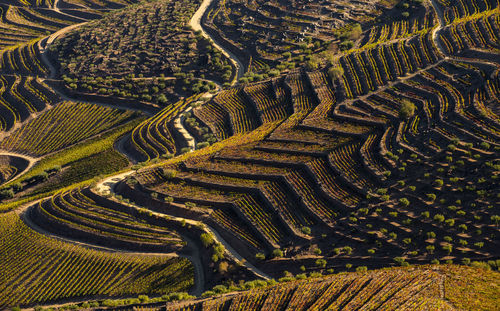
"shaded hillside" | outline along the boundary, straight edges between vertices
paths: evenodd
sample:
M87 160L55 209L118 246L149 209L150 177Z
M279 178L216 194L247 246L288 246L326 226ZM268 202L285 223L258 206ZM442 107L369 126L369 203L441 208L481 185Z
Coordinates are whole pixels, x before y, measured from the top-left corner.
M414 32L397 40L384 41L340 56L337 65L317 71L297 70L285 76L256 84L243 85L220 92L212 100L194 109L192 114L198 123L208 127L221 142L205 150L178 158L154 168L139 171L130 182L123 182L118 193L135 202L152 205L158 212L169 213L170 202L186 204L186 215L191 213L192 204L198 205L197 216L214 227L249 260L270 274L277 275L286 268L298 272L301 265L308 269L323 270L365 265L376 267L388 265L442 261L464 261L497 258L498 240L498 118L493 107L498 104L499 90L498 63L492 60L496 42L482 25L476 34L492 44L457 52L450 52L440 46L451 26ZM471 22L498 27L498 11L492 10L471 18ZM151 140L143 137L157 156L164 153ZM149 136L159 130L151 122ZM469 58L466 52L478 54L476 58Z
M64 79L68 88L79 93L103 95L155 103L165 105L168 99L175 100L179 93L185 95L208 90L215 86L203 79L215 80L221 83L229 81L232 75L232 68L229 61L201 35L193 32L187 24L199 5L198 1L151 1L127 7L123 10L111 14L100 20L88 24L70 33L50 48L60 66L60 73Z
M307 1L299 0L287 1L275 0L271 1L251 0L228 0L214 3L205 19L204 24L208 31L227 45L237 55L243 60L248 67L249 72L268 74L275 67L281 71L301 66L308 62L317 58L317 54L323 52L322 57L329 58L328 54L335 53L339 50L345 50L355 46L363 31L368 31L373 25L384 21L390 23L400 21L407 24L411 27L420 27L433 20L426 13L426 9L422 1L366 1Z

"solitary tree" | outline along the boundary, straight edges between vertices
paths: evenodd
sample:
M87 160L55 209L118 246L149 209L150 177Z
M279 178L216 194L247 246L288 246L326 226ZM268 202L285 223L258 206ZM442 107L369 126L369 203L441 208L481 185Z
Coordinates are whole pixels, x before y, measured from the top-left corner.
M335 81L335 80L339 79L343 76L344 72L343 68L339 66L337 67L330 67L328 71L328 73L331 79Z
M399 112L399 117L403 120L407 120L413 116L415 112L416 107L415 106L413 103L407 100L402 100L401 105Z
M435 249L436 248L432 245L428 245L427 247L426 245L426 249L430 254L434 254L433 253Z
M283 255L284 255L282 250L278 248L276 249L274 249L272 253L273 257L283 257Z

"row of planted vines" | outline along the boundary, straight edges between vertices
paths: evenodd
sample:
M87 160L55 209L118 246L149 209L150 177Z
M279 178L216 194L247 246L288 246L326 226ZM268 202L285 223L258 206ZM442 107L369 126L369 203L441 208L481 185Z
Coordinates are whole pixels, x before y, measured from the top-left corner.
M94 250L58 241L33 231L24 224L17 214L10 213L1 216L1 236L0 247L1 267L0 304L3 308L7 306L32 304L63 299L101 295L112 296L135 295L141 293L162 293L172 291L187 291L193 283L193 269L188 260L180 258L129 255L125 253L112 253ZM169 282L161 282L161 286L150 286L162 279L169 279Z

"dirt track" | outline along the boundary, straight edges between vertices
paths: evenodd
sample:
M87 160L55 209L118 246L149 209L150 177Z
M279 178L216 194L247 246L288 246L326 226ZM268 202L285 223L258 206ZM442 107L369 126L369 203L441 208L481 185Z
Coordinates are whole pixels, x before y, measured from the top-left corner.
M245 68L242 62L230 51L226 49L207 33L203 28L200 22L208 7L212 4L213 0L204 0L197 11L193 16L190 21L190 26L196 31L201 31L202 35L206 38L212 41L215 46L227 57L228 57L236 68L237 72L236 74L236 78L233 82L233 84L236 83L239 78L243 77Z

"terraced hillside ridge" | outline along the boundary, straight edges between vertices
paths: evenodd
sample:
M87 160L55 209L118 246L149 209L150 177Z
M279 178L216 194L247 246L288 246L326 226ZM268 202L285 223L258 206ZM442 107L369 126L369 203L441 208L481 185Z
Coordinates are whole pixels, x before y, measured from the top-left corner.
M163 293L167 291L187 291L193 284L193 266L187 259L183 258L167 256L156 256L105 251L92 249L56 240L34 231L25 225L16 213L9 213L0 216L1 226L0 256L2 273L0 277L0 306L3 310L9 306L32 304L103 295L108 296L115 296L130 295L140 293Z
M0 123L0 131L10 131L17 125L36 115L60 101L59 97L46 84L43 78L49 75L50 68L43 59L43 52L48 42L52 42L56 37L63 34L65 29L73 27L94 19L101 18L104 13L121 8L134 2L126 0L98 1L65 1L61 0L23 1L13 0L15 1L0 1L0 14L1 18L0 33L0 74L1 78ZM51 37L46 37L49 33Z
M124 98L128 100L148 102L164 107L177 101L181 95L190 95L214 89L215 85L212 81L222 83L232 81L233 67L225 56L198 32L194 32L187 24L199 5L201 1L174 1L156 0L137 4L80 27L54 43L50 49L64 79L66 87L72 92L89 95Z
M298 271L301 265L314 270L345 269L346 264L377 266L437 261L484 260L497 257L498 237L497 217L498 133L498 59L492 46L450 54L441 41L449 27L440 21L433 26L395 39L378 41L340 56L336 64L316 71L296 70L287 75L259 83L235 87L221 92L205 104L193 109L193 116L222 142L202 151L171 160L133 175L134 183L121 183L117 193L135 202L155 202L157 211L168 214L170 202L186 204L186 214L195 204L197 213L237 249L243 249L245 258L275 277L282 270ZM476 14L470 21L483 20L486 15L498 26L497 10ZM495 39L484 34L485 41Z
M181 111L187 111L193 106L200 105L200 95L196 95L189 98L183 99L174 104L163 109L156 115L142 122L127 136L124 148L127 153L130 157L138 162L142 161L157 160L161 158L172 157L190 150L188 138L195 139L186 131L187 135L182 135L175 124L177 116L179 122L186 121L186 115L191 115L190 112L178 116ZM203 127L191 117L189 120L193 120L189 128L197 138L198 146L203 146L215 141L215 139L207 127ZM181 129L184 129L184 125L180 124Z
M280 70L303 65L307 62L314 65L315 57L311 58L311 53L316 54L322 52L326 55L335 53L340 49L344 50L352 47L360 37L364 28L368 30L377 22L390 20L395 24L403 24L402 32L422 27L432 23L433 17L425 15L427 3L415 1L405 2L407 6L396 5L399 1L341 1L337 2L321 1L268 1L252 0L236 1L235 0L214 2L209 11L204 17L203 24L207 31L222 42L243 60L249 72L269 74L275 66ZM408 18L408 11L412 11L411 18Z
M401 268L371 271L363 273L349 273L305 280L291 281L268 287L252 289L238 293L232 293L213 298L169 304L152 310L219 310L223 309L234 310L371 310L379 309L388 310L459 310L470 308L477 310L496 310L498 301L499 274L497 272L485 271L481 269L455 266L448 265L444 267ZM484 292L476 291L476 285L491 287ZM492 283L485 283L486 278Z
M65 102L58 105L42 114L38 117L17 130L11 135L0 142L0 148L37 156L53 152L100 133L129 120L138 114L128 111L122 111L115 109L89 104Z
M71 303L68 309L105 307L126 304L125 308L199 309L291 309L496 310L498 303L498 271L500 265L499 142L500 73L499 46L500 20L497 0L263 1L111 0L0 1L0 182L0 309ZM185 299L188 293L205 299L163 304L174 299Z
M2 143L0 154L29 161L29 165L21 167L9 165L2 168L2 184L8 185L0 190L1 201L9 200L14 201L19 197L56 189L61 186L95 177L101 173L109 173L128 166L128 160L113 149L114 141L110 143L110 150L104 150L105 140L120 127L138 117L141 113L123 112L86 102L76 105L67 103L70 99L60 93L57 87L58 81L53 81L54 68L46 56L45 49L57 38L88 21L102 17L106 13L123 8L135 2L118 0L106 1L0 1L1 22L0 30L0 139ZM72 146L72 152L57 154L53 153ZM85 141L94 147L92 152L88 146L81 150ZM103 143L98 145L95 141L97 136L103 138ZM23 178L13 183L12 179L23 174ZM94 168L83 167L93 161ZM93 156L84 160L78 157ZM83 116L89 119L80 120Z
M473 16L484 11L493 10L499 6L499 2L495 0L473 1L455 1L437 0L436 4L440 12L447 24L454 22L459 19L466 17Z
M140 249L152 251L163 251L167 253L177 251L186 244L177 233L168 230L168 225L160 226L147 223L136 223L135 219L120 210L120 206L111 204L110 208L102 207L92 199L94 195L86 189L75 189L58 193L48 200L40 201L32 215L34 221L44 228L55 233L62 231L70 232L72 236L84 238L102 246L111 246L129 249Z
M14 48L19 44L27 43L44 37L49 33L54 33L67 26L84 22L102 17L105 12L118 9L135 2L134 0L112 0L104 2L96 0L82 1L76 0L35 0L31 1L17 0L1 0L0 5L1 18L2 23L0 27L0 49Z
M156 212L150 208L145 208L121 197L110 195L111 189L109 185L110 180L99 183L95 189L88 187L67 188L67 190L57 192L52 196L39 201L35 204L30 204L22 211L22 218L29 226L35 230L72 243L82 243L87 247L111 249L117 252L138 252L142 254L173 256L179 256L189 259L195 267L194 285L189 292L200 296L205 288L214 286L223 280L230 278L237 278L243 280L247 280L254 275L245 269L243 265L237 264L231 254L226 252L224 241L214 234L212 229L195 220L183 218ZM211 238L210 242L201 240L204 235Z
M45 82L38 78L18 75L0 75L0 111L2 112L0 116L0 127L2 131L9 131L32 118L60 101L59 96L47 86Z

